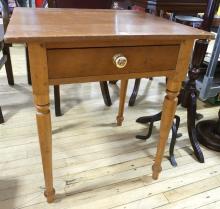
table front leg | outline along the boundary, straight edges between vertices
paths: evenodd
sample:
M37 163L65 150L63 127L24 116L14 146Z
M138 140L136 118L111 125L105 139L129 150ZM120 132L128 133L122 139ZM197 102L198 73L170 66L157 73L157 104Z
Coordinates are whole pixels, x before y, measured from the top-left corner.
M167 88L166 94L163 105L161 120L160 129L160 138L157 147L157 151L155 161L153 167L152 166L153 172L153 179L158 179L159 173L160 173L162 169L161 166L162 159L164 154L165 148L169 134L173 121L174 116L176 111L177 101L178 103L177 95L178 97L179 92L172 91L172 89L169 89Z
M189 41L184 41L181 43L177 62L175 73L174 75L168 78L166 87L167 85L166 95L164 100L161 119L160 130L160 138L158 143L156 156L155 161L153 167L153 176L152 174L153 179L158 179L159 174L162 169L161 166L162 159L164 154L165 148L169 134L173 121L176 110L178 99L177 97L181 88L182 81L184 80L186 75L189 64L192 51L193 45L194 42L191 40L187 40Z
M47 54L45 46L37 43L28 44L28 49L30 61L31 76L33 92L34 99L34 103L36 108L36 116L40 146L43 168L45 184L45 195L49 203L54 201L55 195L55 191L53 188L52 160L52 139L51 122L51 118L49 106L49 90L48 73L47 58Z
M39 139L43 168L45 183L45 190L44 194L47 199L47 202L50 203L54 201L55 195L55 191L53 187L53 183L52 164L52 144L51 123L51 117L50 113L49 104L43 106L41 105L36 104L36 111L37 111L36 115L38 131Z

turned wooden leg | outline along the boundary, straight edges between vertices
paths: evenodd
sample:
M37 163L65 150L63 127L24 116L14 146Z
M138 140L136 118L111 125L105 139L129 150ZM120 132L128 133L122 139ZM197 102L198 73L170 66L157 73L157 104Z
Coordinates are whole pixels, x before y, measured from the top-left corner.
M177 62L175 73L171 76L167 78L166 91L166 95L164 100L161 119L160 130L160 138L157 146L157 150L154 164L152 168L153 170L153 176L152 174L153 179L158 179L159 174L162 169L161 166L162 159L164 154L165 148L169 134L173 121L178 101L177 97L181 88L182 81L184 80L186 75L190 60L194 42L189 40L190 41L184 41L181 43Z
M133 91L129 101L129 106L134 106L138 92L140 85L141 79L139 78L134 80L136 81L135 82Z
M45 185L45 195L49 203L53 202L55 195L55 191L53 187L52 161L52 138L51 123L51 119L49 105L49 87L48 76L47 61L46 48L42 45L35 43L29 43L28 47L29 53L31 72L31 76L35 107L37 112L36 115L38 131L40 147L44 175Z
M55 114L58 118L58 116L62 116L60 102L61 104L60 97L60 89L59 85L55 85L54 88L54 100L55 110Z
M124 119L123 115L124 111L125 100L126 96L128 81L129 80L121 80L120 94L119 109L119 110L117 118L117 125L120 126L121 126Z
M107 106L111 106L112 104L109 92L108 85L107 81L100 81L100 86L101 90L105 105Z
M28 84L31 85L32 84L31 77L30 66L28 52L28 47L26 47L25 50L26 60L27 72L27 76Z
M173 122L173 120L175 113L178 100L177 97L179 92L174 92L173 89L169 89L168 87L166 92L167 94L165 97L163 105L161 120L160 129L160 138L157 147L157 151L155 161L153 167L152 166L153 172L153 179L158 179L159 173L162 171L161 164L164 153L165 148L170 130Z
M14 85L14 78L12 68L11 59L10 54L9 45L5 44L5 46L3 48L3 54L7 56L7 61L5 62L6 76L7 74L8 84L10 85Z
M0 124L3 123L4 123L4 119L1 108L0 106Z

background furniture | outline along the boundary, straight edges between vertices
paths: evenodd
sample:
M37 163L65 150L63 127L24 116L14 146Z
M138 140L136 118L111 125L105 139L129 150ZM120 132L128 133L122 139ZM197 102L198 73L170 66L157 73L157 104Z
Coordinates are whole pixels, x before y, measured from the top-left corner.
M199 94L200 99L205 100L209 98L209 97L213 97L220 93L220 79L219 66L220 44L220 29L219 27L218 31L213 50L208 66L207 70L204 76L204 74L200 75L200 77L197 81L197 88L200 93ZM217 121L211 120L204 120L199 122L196 127L198 139L199 142L205 146L211 149L216 151L220 151L220 109L218 115L219 119Z
M187 72L187 68L190 60L190 53L193 47L194 39L206 39L211 37L211 34L178 24L154 17L148 14L140 15L136 12L128 11L98 10L94 11L90 10L72 10L58 9L54 10L38 9L27 9L17 8L13 14L13 19L10 23L5 39L9 42L28 43L31 71L33 86L34 101L37 113L36 115L42 159L46 189L45 194L48 202L53 202L55 197L55 191L53 187L52 160L52 142L51 121L49 105L49 85L57 85L65 83L80 82L90 82L102 80L121 80L119 117L124 106L124 99L126 94L127 80L131 78L140 77L164 76L168 77L166 96L164 100L161 125L160 130L160 138L153 168L153 178L157 179L161 168L161 164L164 153L165 147L175 112L177 103L177 96ZM58 64L65 66L61 72ZM26 28L25 25L34 25L35 27ZM59 12L59 20L53 21L57 16ZM99 61L100 54L102 54L102 62ZM84 71L79 70L84 64ZM64 60L71 60L71 62L64 62ZM32 18L23 18L31 15ZM151 59L151 62L147 62L146 59ZM132 59L137 55L138 59ZM35 30L35 28L40 28L40 30ZM126 36L122 32L126 31ZM155 30L155 35L151 33ZM150 27L142 27L146 25ZM73 60L73 56L77 61ZM157 59L159 54L160 59Z
M6 63L5 64L8 81L9 85L14 85L14 79L12 67L11 65L10 52L9 47L10 49L11 45L5 44L5 46L3 49L3 53L7 55L8 58ZM9 6L9 1L7 0L1 0L2 7L2 11L1 11L3 19L5 32L10 19L10 17L14 8L14 7ZM31 0L14 0L14 5L12 6L24 7L33 5ZM27 48L26 47L25 56L26 54L27 70L27 76L28 84L31 85L31 79L29 65L29 61Z
M7 57L5 64L6 73L9 86L10 85L14 85L14 78L12 68L10 54L9 46L10 48L11 44L4 44L3 40L3 36L2 36L6 30L8 25L10 16L9 11L8 4L8 0L2 0L1 3L1 10L2 8L1 14L2 12L3 27L1 29L1 38L2 50L3 54Z
M7 75L8 79L8 83L11 85L15 84L14 83L12 71L10 59L10 54L5 53L9 51L8 47L10 46L5 44L4 43L4 27L6 28L8 21L7 11L4 7L8 5L3 3L2 7L4 12L2 12L3 19L3 23L1 24L0 25L0 49L3 53L2 57L0 59L0 69L5 65ZM4 123L4 118L3 116L1 106L0 109L0 124L3 123ZM8 49L5 49L6 48Z
M169 12L173 12L175 8L176 13L177 12L183 12L188 13L197 12L195 13L203 12L206 8L207 4L207 0L131 0L131 3L145 8L149 11L154 13L155 15L159 15L163 13L164 11Z
M48 7L50 8L54 7L61 8L81 8L100 9L110 9L112 5L112 0L82 0L48 0ZM104 101L107 106L111 106L112 104L109 92L107 81L101 81L100 84L100 86L102 94ZM60 100L60 89L59 85L55 85L54 88L54 94L55 108L55 112L56 116L60 116L62 115L61 111Z
M202 116L196 113L196 88L195 81L199 75L199 70L203 62L207 48L208 44L208 40L198 40L195 45L191 63L189 70L189 79L185 83L181 92L179 96L179 102L183 107L187 108L187 123L189 138L195 154L199 162L204 162L204 157L199 145L196 135L196 131L195 126L196 119L200 119ZM204 11L204 15L202 23L201 22L200 28L210 32L212 22L216 9L219 4L219 0L208 0L206 10ZM159 112L158 114L151 116L142 117L136 120L137 122L146 124L150 123L149 132L144 136L137 136L137 138L146 139L150 137L154 121L158 121L161 119L161 115ZM174 156L174 148L176 140L177 133L173 133L171 141L170 150L170 156L171 164L175 166L177 165ZM179 120L178 118L175 124L174 122L173 131L177 132L179 124ZM134 92L137 93L137 89L140 87L134 86ZM176 12L175 7L175 3L173 7L173 12ZM163 10L165 11L166 6ZM193 19L192 17L188 19ZM183 18L183 23L185 20ZM134 83L137 85L137 82ZM181 19L178 20L181 21ZM135 101L135 99L132 100Z

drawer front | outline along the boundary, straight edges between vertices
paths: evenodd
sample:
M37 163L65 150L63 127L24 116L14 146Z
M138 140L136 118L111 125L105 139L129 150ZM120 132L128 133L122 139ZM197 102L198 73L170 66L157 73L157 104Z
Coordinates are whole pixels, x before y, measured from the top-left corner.
M94 76L111 75L123 74L136 73L144 73L152 71L160 71L175 70L179 49L179 45L172 45L170 46L151 46L129 47L96 48L64 49L48 49L47 52L48 63L49 79L63 78L84 77ZM117 68L113 61L113 57L117 54L123 54L127 59L127 65L123 68Z

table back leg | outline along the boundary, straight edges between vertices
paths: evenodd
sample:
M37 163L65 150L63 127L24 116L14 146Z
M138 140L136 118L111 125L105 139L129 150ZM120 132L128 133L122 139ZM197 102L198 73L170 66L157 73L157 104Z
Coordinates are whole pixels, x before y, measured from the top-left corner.
M123 115L124 111L124 108L126 96L128 81L127 79L123 79L125 80L121 80L120 93L119 108L117 119L117 125L120 126L121 126L124 119Z

